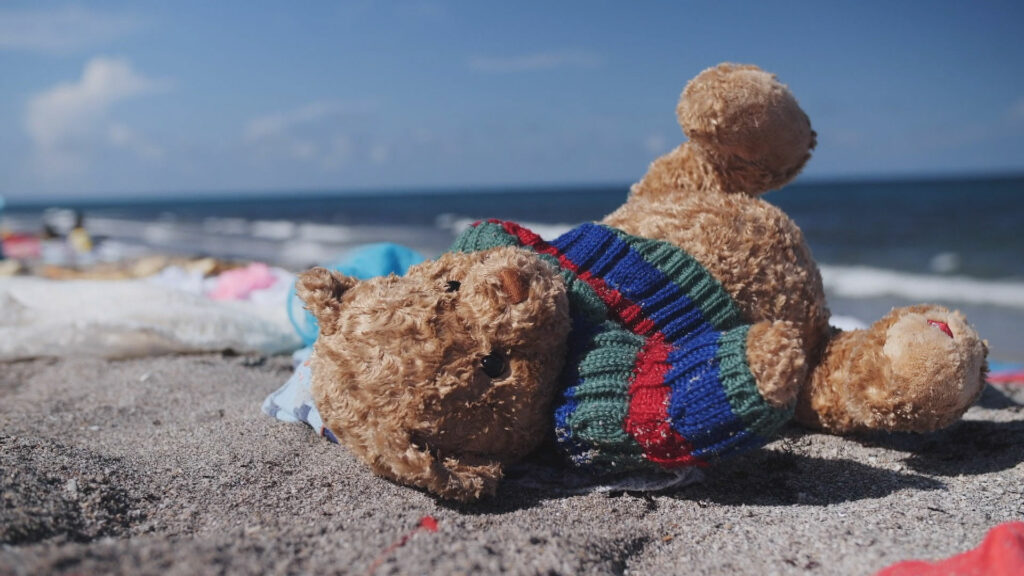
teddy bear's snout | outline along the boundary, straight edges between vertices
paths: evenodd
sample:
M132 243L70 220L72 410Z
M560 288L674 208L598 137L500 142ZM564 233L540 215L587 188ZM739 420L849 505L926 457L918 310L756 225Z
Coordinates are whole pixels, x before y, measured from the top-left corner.
M505 292L512 304L518 304L527 299L529 292L529 283L520 271L510 268L505 268L498 273L498 277Z

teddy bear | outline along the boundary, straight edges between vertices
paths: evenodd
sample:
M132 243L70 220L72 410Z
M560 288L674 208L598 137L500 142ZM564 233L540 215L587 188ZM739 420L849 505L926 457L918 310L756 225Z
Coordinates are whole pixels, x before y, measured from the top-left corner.
M548 439L574 465L597 474L702 465L762 445L788 421L838 435L866 431L931 431L953 424L979 396L985 384L987 345L961 314L933 304L897 308L864 330L841 331L831 327L820 274L799 228L783 212L759 196L787 184L802 170L817 142L809 120L785 84L753 65L720 64L701 73L686 85L675 112L688 141L653 162L621 207L597 223L587 223L547 241L516 222L480 221L460 235L449 252L397 275L360 281L321 267L301 274L296 291L321 326L311 360L313 398L327 429L378 474L452 500L471 501L494 493L505 467L522 459Z

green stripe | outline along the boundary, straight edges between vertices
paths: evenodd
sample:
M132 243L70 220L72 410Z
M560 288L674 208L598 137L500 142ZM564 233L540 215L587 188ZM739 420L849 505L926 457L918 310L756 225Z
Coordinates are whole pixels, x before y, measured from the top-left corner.
M456 239L450 250L467 253L506 246L521 246L518 238L508 233L501 225L489 222L482 222L461 233Z
M610 231L636 251L645 261L660 271L688 297L701 312L703 319L717 330L727 330L740 324L742 320L740 313L732 299L721 284L698 262L684 250L667 242L637 237L617 229L605 226Z
M541 257L553 265L556 269L561 271L570 305L570 315L591 325L598 325L608 320L608 309L604 302L587 282L580 279L576 274L561 266L557 259L549 255L541 255Z
M636 358L643 346L645 340L611 322L606 322L602 327L602 331L593 338L592 348L580 361L578 370L582 383L574 387L573 394L577 407L569 419L569 424L575 436L595 448L593 463L600 466L613 467L623 470L638 467L648 468L652 465L644 457L642 448L636 440L623 429L628 412L630 399L628 393L629 385L635 368Z
M741 419L747 429L763 438L769 438L792 417L794 407L776 408L767 403L760 394L754 376L750 371L746 356L746 346L749 326L743 326L722 333L719 339L716 357L719 367L719 378L734 414Z

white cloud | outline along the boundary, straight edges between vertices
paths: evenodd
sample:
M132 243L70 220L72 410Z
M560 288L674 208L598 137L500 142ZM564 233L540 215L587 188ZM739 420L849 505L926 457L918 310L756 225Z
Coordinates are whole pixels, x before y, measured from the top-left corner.
M509 73L556 69L561 68L598 68L601 64L601 60L597 55L586 51L560 51L537 53L507 57L487 57L479 56L471 58L467 63L472 70L488 73Z
M125 15L106 14L89 11L77 6L67 6L62 8L47 10L21 11L6 10L0 11L0 49L48 52L63 52L104 43L124 36L141 29L141 21L134 17Z
M39 167L47 174L77 172L87 168L90 151L101 143L131 150L143 157L158 157L163 153L159 148L124 125L109 121L110 110L119 102L166 88L166 82L148 78L137 73L126 60L97 57L86 63L81 77L77 82L63 83L30 98L27 109L26 126Z

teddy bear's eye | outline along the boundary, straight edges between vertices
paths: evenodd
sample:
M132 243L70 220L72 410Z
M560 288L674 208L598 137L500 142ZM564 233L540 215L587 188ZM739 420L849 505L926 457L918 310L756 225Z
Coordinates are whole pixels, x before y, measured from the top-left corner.
M461 286L461 283L457 281L451 280L446 283L446 287L445 292L455 292L459 290Z
M496 378L504 373L506 365L505 359L501 355L496 352L492 352L481 359L481 365L484 372L491 378Z

